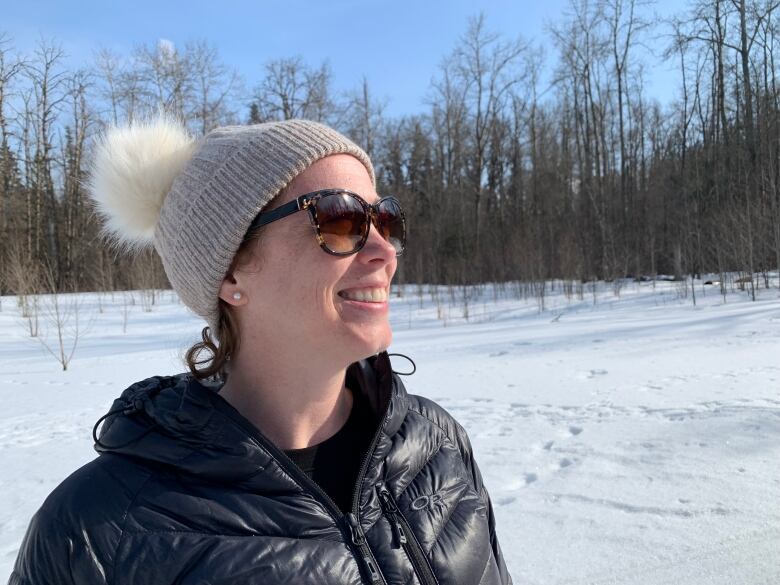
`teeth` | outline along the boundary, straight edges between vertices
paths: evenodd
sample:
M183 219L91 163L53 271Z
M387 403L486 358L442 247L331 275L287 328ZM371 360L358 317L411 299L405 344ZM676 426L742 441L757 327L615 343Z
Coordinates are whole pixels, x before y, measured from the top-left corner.
M371 289L364 289L345 291L341 291L339 294L346 299L367 302L383 302L387 300L387 293L385 289L379 288L375 288Z

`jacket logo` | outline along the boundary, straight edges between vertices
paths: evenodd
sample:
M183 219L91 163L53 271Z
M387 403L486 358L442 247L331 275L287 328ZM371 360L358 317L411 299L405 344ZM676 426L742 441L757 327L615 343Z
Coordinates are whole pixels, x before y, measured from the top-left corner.
M433 509L434 505L441 503L443 497L438 493L434 493L429 496L427 495L420 496L411 502L411 506L414 510L418 511L427 508Z

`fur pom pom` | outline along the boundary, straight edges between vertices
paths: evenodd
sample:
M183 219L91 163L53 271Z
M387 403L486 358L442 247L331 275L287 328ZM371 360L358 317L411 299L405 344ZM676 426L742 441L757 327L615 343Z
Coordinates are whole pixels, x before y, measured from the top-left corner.
M194 152L196 142L181 125L161 115L156 119L123 127L110 128L96 146L88 188L98 213L104 220L104 232L120 246L129 249L140 249L152 243L163 202L174 181Z

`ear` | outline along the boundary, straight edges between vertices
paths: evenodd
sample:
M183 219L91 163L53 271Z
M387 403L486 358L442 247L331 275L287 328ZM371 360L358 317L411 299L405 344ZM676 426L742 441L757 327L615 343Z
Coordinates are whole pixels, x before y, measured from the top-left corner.
M233 274L229 272L222 281L218 295L218 297L231 306L241 306L247 304L246 291L241 290ZM235 293L241 293L241 298L237 299L233 297Z

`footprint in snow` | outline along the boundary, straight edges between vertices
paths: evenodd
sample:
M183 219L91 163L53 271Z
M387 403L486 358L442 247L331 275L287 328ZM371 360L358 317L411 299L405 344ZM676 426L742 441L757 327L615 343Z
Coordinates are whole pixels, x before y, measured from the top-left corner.
M574 426L570 426L569 428L569 432L572 436L576 436L580 434L583 430L581 427Z
M642 386L641 385L638 389L639 391L658 390L663 390L663 387L658 385L652 384L647 384Z
M489 357L498 357L503 356L508 354L509 352L505 350L504 350L493 353L491 353L490 352Z

